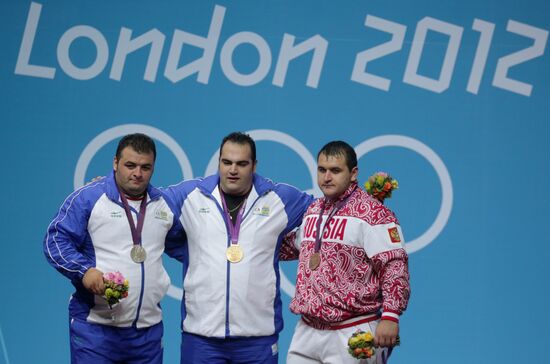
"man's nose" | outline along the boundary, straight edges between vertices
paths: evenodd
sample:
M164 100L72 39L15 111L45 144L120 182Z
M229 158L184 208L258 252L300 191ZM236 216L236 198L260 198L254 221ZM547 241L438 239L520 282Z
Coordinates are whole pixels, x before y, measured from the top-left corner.
M237 173L237 165L235 164L231 164L230 169L229 168L230 173L234 174Z
M138 167L134 169L134 176L138 178L141 178L142 176L142 169L139 167Z

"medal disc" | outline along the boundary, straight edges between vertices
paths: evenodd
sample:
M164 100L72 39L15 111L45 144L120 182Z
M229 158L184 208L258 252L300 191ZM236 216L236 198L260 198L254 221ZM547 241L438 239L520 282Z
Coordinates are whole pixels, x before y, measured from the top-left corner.
M319 252L316 252L312 254L309 260L309 266L310 270L316 270L318 267L320 263L320 256Z
M141 263L145 261L146 257L146 251L142 246L138 245L134 245L131 250L131 254L130 255L132 260L136 263Z
M237 263L241 261L243 257L243 252L239 244L233 244L227 248L226 255L227 259L232 263Z

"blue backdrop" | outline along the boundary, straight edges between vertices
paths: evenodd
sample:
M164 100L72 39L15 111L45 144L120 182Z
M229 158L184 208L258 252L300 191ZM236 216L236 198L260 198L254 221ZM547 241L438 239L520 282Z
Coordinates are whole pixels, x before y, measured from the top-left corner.
M0 363L68 363L67 307L71 284L48 265L41 250L45 229L66 195L92 177L109 173L117 138L129 132L146 131L158 141L159 153L153 184L162 186L215 171L220 138L234 130L249 131L258 142L259 173L315 193L314 155L328 140L345 139L358 150L361 182L377 170L389 171L401 184L388 203L400 220L408 244L413 296L401 323L402 346L394 352L393 363L541 363L547 361L548 290L546 266L550 257L548 222L550 200L547 190L549 146L550 70L547 50L550 6L546 0L380 1L127 1L0 1L0 117L6 168L2 177L3 205L1 217ZM166 258L173 285L163 304L165 315L165 363L179 361L179 307L180 265ZM280 340L283 363L297 317L285 309L285 328ZM285 308L292 294L296 264L282 264Z

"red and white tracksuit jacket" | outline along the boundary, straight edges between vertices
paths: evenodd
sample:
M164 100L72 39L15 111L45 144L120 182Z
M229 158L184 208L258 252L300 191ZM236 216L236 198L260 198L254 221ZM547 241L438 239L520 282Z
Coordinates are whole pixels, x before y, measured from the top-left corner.
M382 319L398 321L399 317L406 308L410 294L408 263L408 257L405 250L402 232L394 213L353 183L339 199L340 201L349 196L344 206L326 223L329 214L336 202L327 201L323 198L317 199L309 206L299 230L286 236L280 259L288 260L295 258L299 249L299 259L295 297L291 300L290 308L293 313L301 314L305 322L314 327L321 329L327 329L345 321L367 315L381 315ZM320 251L321 260L317 269L311 270L308 263L314 251L317 221L323 208L321 228L323 232Z

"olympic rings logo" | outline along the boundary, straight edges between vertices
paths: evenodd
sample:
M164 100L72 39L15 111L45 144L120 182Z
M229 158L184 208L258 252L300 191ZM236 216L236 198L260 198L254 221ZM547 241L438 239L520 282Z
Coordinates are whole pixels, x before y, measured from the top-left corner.
M410 254L423 248L435 240L444 228L449 218L453 203L453 189L449 172L440 157L429 147L416 139L400 135L383 135L366 140L355 147L358 159L374 150L385 147L401 147L416 152L427 160L437 173L442 189L442 197L439 211L431 226L420 236L406 244L406 250ZM189 159L183 150L173 138L161 130L148 125L140 124L124 124L105 130L94 138L83 150L78 160L73 180L75 189L84 186L87 168L92 159L99 150L108 143L130 133L140 132L146 134L164 144L175 156L179 164L184 179L194 179L192 168ZM319 197L321 193L317 185L316 160L306 147L290 135L272 129L259 129L246 132L256 141L270 141L283 144L300 156L306 165L311 177L312 187L307 192ZM219 149L214 152L205 171L204 177L217 172ZM281 289L292 298L294 294L294 287L281 269ZM180 301L183 293L181 288L171 285L168 291L168 295Z

